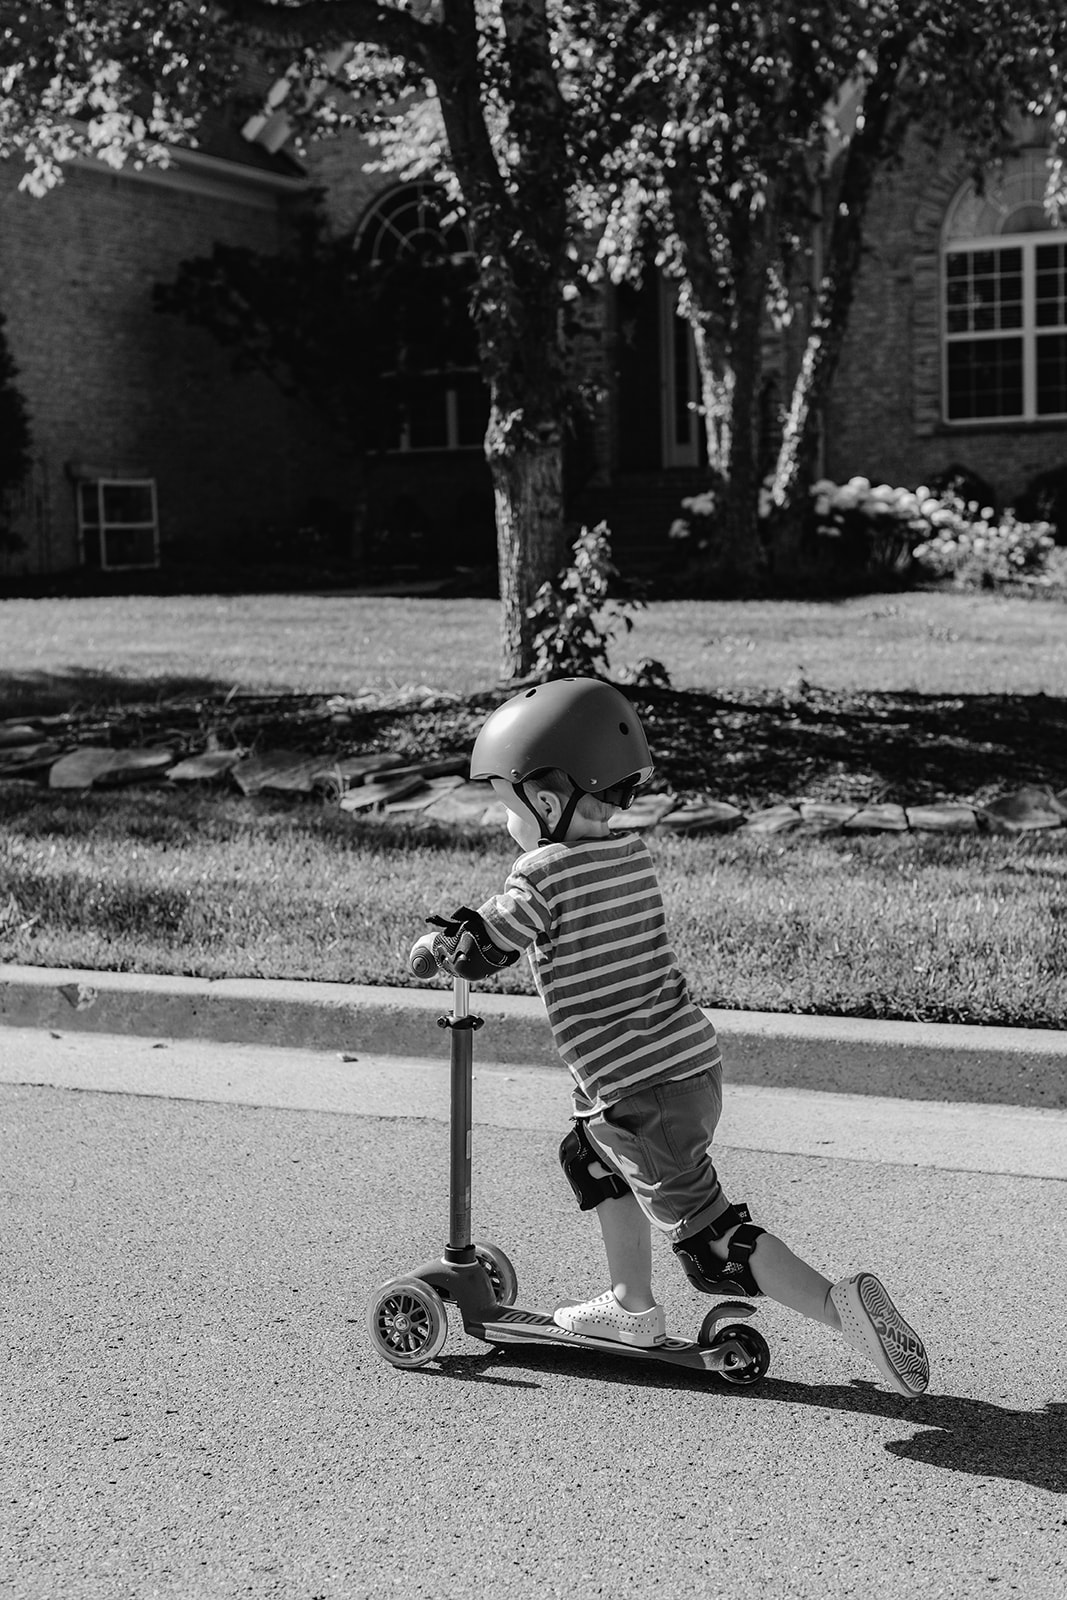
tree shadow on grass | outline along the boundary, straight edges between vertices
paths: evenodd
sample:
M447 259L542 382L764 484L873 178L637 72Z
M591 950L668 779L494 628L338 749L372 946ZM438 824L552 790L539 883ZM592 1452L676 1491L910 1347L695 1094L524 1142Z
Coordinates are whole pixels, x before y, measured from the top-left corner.
M981 804L1030 784L1067 792L1067 698L1036 695L923 696L915 693L853 694L803 687L794 692L736 691L732 695L626 687L645 724L661 784L683 795L710 794L746 810L803 797L857 804L888 800L909 806L954 798ZM208 728L227 733L226 742L336 754L365 750L397 752L429 760L470 749L486 715L511 692L505 689L425 706L361 706L339 727L328 708L329 689L313 694L263 690L234 692L234 685L196 674L147 678L73 668L60 672L0 673L0 718L73 712L67 732L84 743L104 737L117 744L163 742L178 730L202 748Z
M227 694L232 686L194 673L147 678L72 666L61 671L0 672L0 718L24 717L29 719L71 712L143 706L147 709L160 706L161 702Z
M800 1405L865 1415L900 1423L908 1436L885 1442L883 1449L895 1456L951 1471L1023 1483L1060 1495L1067 1495L1067 1403L1051 1400L1039 1411L1021 1411L982 1400L930 1392L911 1401L857 1378L849 1385L808 1385L770 1377L749 1388L729 1385L720 1379L684 1368L644 1365L630 1356L625 1361L555 1346L549 1351L530 1344L474 1354L447 1354L421 1372L438 1378L528 1388L537 1386L528 1374L565 1369L569 1378L652 1388L663 1388L706 1393L709 1403L726 1394L742 1396L753 1404Z

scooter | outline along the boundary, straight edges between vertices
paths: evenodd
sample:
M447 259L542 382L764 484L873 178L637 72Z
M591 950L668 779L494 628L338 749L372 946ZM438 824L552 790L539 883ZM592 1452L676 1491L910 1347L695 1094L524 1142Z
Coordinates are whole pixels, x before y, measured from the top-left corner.
M471 1151L473 1036L484 1020L469 1014L469 980L453 978L453 1010L438 1018L438 1026L450 1031L450 1208L448 1241L443 1253L378 1287L369 1303L369 1332L376 1351L396 1368L418 1368L432 1361L444 1346L448 1332L446 1302L458 1309L465 1333L496 1347L518 1344L540 1344L586 1350L716 1374L731 1385L746 1386L759 1382L768 1368L771 1352L760 1332L735 1321L755 1315L755 1307L744 1301L726 1300L709 1310L694 1341L669 1335L663 1344L645 1348L580 1334L559 1327L548 1312L517 1307L517 1276L510 1260L495 1244L471 1241ZM428 935L413 947L408 961L414 974L424 980L438 971Z

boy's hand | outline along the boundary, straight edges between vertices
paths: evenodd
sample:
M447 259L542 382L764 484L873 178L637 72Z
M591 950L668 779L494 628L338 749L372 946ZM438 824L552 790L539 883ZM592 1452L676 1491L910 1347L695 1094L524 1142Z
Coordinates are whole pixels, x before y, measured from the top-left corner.
M426 919L443 931L422 936L413 949L409 959L416 976L431 976L425 965L428 957L434 961L436 969L443 969L468 981L477 981L514 963L518 958L518 952L504 950L494 944L481 917L470 908L460 907L450 919L434 916ZM415 968L417 958L421 970Z

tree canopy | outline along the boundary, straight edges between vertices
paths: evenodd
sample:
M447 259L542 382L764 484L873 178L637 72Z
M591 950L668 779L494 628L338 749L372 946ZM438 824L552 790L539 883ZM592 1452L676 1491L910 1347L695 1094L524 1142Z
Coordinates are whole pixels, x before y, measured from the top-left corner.
M878 174L897 157L910 128L935 142L954 132L979 164L1004 146L1013 112L1041 113L1057 151L1067 138L1063 92L1067 50L1067 0L982 0L716 0L164 0L147 8L133 0L46 0L34 6L0 0L0 151L23 153L27 186L41 192L78 153L111 162L164 160L167 146L195 139L204 109L250 91L250 111L268 88L296 130L359 127L373 139L385 166L440 182L464 216L477 260L472 307L491 402L486 444L498 514L505 673L522 673L530 661L529 600L562 555L562 442L569 387L560 331L563 310L584 278L634 276L650 261L677 281L698 351L711 464L722 492L722 524L741 571L754 563L759 476L756 421L765 319L806 316L806 344L782 431L773 496L786 509L805 473L818 411L833 375L861 258L864 224ZM823 266L814 285L805 252L818 231Z

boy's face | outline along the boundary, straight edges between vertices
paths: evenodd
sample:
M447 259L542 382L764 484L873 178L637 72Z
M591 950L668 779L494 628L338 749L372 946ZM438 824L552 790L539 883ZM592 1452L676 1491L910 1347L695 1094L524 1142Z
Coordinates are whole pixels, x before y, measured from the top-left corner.
M542 836L550 831L558 817L561 808L558 797L546 790L532 792L527 788L531 801L545 817L544 827L540 827L532 813L519 801L511 785L502 779L494 778L490 782L494 793L507 809L507 829L510 835L524 853L536 849Z

